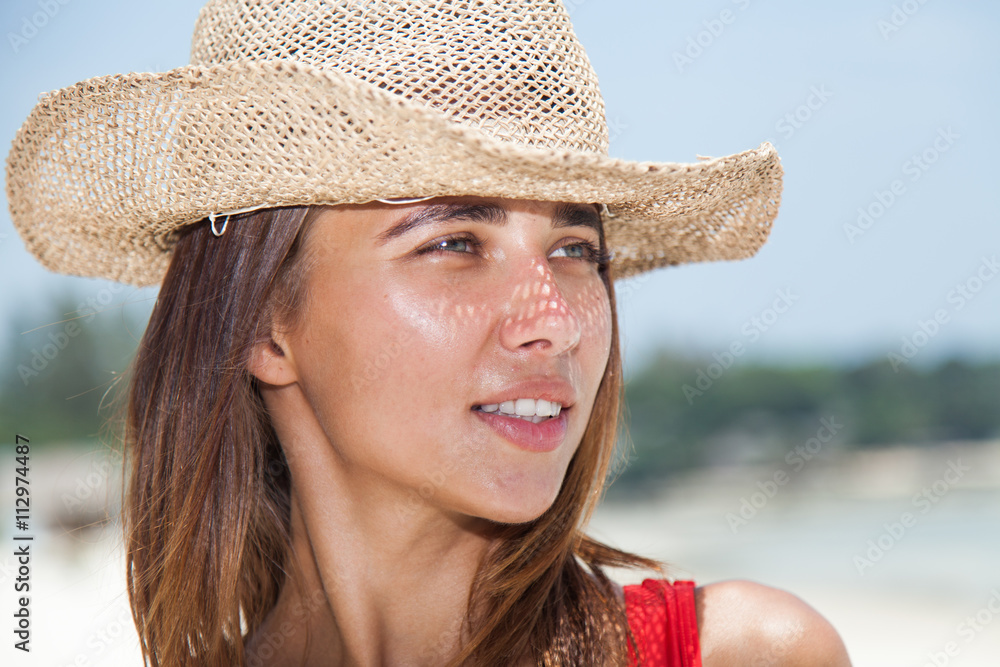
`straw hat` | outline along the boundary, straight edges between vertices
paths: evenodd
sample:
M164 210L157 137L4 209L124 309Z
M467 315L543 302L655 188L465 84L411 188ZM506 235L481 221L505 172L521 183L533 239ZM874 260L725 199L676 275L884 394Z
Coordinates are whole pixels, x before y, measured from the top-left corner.
M560 0L209 0L195 24L190 65L162 73L136 73L93 78L42 97L17 134L7 161L7 192L12 219L30 251L50 270L144 285L161 281L179 228L214 214L259 207L368 202L376 199L464 195L601 203L616 278L684 262L738 259L753 255L766 239L779 206L782 168L770 143L736 155L687 164L624 161L607 157L608 133L596 77Z

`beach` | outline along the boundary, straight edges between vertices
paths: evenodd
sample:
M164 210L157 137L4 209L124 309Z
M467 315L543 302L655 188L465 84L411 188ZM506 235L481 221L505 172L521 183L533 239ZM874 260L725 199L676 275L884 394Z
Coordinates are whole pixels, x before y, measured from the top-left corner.
M829 619L840 632L857 667L996 667L1000 662L1000 612L1000 524L1000 443L954 443L930 447L897 447L875 452L830 452L807 462L702 469L629 494L613 494L596 511L589 533L604 542L667 562L674 578L691 578L701 584L730 579L750 579L795 593ZM114 519L88 528L80 526L117 513L119 463L113 455L47 447L32 456L31 564L31 653L16 652L9 638L0 652L0 663L63 667L141 665L141 660L127 602L120 527ZM12 585L17 575L11 522L3 522L4 557L0 557L0 585L4 618L11 619L15 603ZM637 581L650 573L615 572L624 584ZM14 478L14 457L7 457L0 467L8 480ZM2 506L13 508L13 495L7 487Z
M856 667L996 667L1000 660L1000 443L955 443L926 448L899 447L875 452L839 453L813 461L796 472L793 466L752 466L703 470L673 481L648 498L604 503L595 513L590 534L611 544L665 561L673 567L672 575L702 583L732 579L748 579L790 591L810 603L839 629ZM790 478L782 485L768 486L780 469ZM622 582L642 579L636 572L617 573Z

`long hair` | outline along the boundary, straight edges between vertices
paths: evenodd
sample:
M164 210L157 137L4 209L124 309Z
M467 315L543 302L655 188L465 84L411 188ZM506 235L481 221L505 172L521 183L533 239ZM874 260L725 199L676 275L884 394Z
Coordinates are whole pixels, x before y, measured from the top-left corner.
M126 474L123 509L129 599L144 656L151 666L227 667L245 662L244 641L260 626L285 582L290 536L290 474L249 364L254 344L268 340L273 322L296 324L309 257L302 249L317 208L291 207L234 216L222 238L213 237L206 223L193 225L177 240L173 257L133 366L125 414ZM622 408L623 380L612 275L605 263L599 270L611 302L612 330L610 354L586 430L553 506L539 518L526 524L496 526L494 546L481 563L471 589L463 636L469 637L452 663L503 664L529 656L539 665L625 664L631 638L622 606L602 566L658 568L658 563L605 546L581 533L600 496L614 452Z

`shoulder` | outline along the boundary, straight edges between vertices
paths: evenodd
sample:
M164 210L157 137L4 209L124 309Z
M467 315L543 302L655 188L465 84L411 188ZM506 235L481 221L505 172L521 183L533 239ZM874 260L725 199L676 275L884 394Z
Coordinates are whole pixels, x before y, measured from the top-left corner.
M696 588L696 603L700 640L704 667L724 667L730 665L764 665L780 667L851 667L847 651L838 633L827 620L805 602L790 593L749 581L727 581Z

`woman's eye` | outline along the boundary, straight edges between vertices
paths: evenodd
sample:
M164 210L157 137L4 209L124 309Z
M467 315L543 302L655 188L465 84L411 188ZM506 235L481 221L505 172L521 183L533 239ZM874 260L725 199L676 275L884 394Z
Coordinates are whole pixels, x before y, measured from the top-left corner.
M475 250L480 246L480 243L474 239L469 237L460 236L458 237L447 237L433 242L418 252L421 254L428 252L456 252L465 254Z
M576 259L580 259L600 265L606 264L609 260L608 256L601 253L598 247L592 243L587 241L572 243L560 247L555 252L567 251L566 257Z
M467 236L446 237L435 241L418 251L418 254L433 253L449 253L470 254L474 253L481 248L482 243L473 237ZM601 253L596 245L587 241L581 241L561 246L554 251L552 256L561 256L571 259L579 259L600 265L606 263L609 258Z
M589 259L593 253L593 245L587 242L579 242L562 246L555 251L556 253L565 252L565 256L572 258L585 259Z

